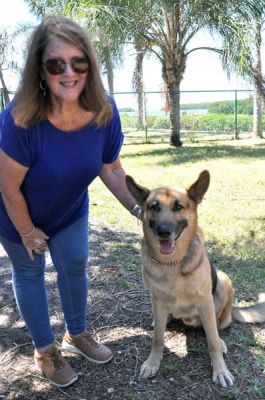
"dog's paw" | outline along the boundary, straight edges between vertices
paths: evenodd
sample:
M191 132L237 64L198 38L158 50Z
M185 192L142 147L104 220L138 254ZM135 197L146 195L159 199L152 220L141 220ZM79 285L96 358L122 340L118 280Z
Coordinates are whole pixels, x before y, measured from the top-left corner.
M141 367L139 376L141 380L142 379L146 379L155 376L159 369L160 365L160 360L153 360L147 359L143 364Z
M223 388L233 387L235 379L228 369L226 368L224 371L217 373L214 370L213 373L213 382L219 385Z

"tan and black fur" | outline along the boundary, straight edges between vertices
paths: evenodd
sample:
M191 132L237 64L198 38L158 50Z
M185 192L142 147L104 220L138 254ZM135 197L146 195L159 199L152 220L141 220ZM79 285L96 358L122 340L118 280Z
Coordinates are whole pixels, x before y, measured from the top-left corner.
M144 236L142 243L142 253L143 275L145 283L150 292L154 319L154 336L152 349L148 358L141 367L140 377L147 378L155 375L159 368L163 354L164 342L164 333L169 315L182 320L187 325L196 327L202 325L206 334L213 372L213 381L225 388L233 386L234 380L224 361L223 354L227 351L225 343L219 336L218 330L229 326L233 319L242 322L265 322L265 303L261 303L251 307L243 308L233 308L233 289L231 279L223 272L217 271L211 267L205 248L201 230L198 226L197 208L208 188L210 180L209 172L204 170L196 181L189 189L164 187L150 190L136 183L130 176L126 176L127 187L135 199L142 207L142 220Z

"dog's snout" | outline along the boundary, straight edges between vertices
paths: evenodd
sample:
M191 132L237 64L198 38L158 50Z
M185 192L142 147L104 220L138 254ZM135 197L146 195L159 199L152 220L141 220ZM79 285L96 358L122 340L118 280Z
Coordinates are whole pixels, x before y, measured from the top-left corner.
M158 225L157 229L157 233L161 239L166 239L172 234L173 230L173 224L171 223L162 223Z

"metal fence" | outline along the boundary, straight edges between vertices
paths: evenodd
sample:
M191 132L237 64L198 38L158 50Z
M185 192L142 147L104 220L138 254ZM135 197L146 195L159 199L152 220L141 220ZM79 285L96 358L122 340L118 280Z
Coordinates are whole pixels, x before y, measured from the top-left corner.
M221 138L233 138L238 135L243 136L249 136L253 130L253 90L205 90L203 91L180 91L180 114L181 136L191 141L195 141L200 138L220 139ZM112 94L114 97L121 115L122 124L126 142L142 142L169 141L170 126L169 113L165 111L167 105L167 101L165 92L156 92L144 92L144 106L142 123L139 123L139 117L137 93L133 92L118 92ZM265 131L265 118L263 121L263 128Z
M215 138L228 137L232 138L236 135L249 135L253 129L253 90L204 90L202 91L180 91L180 113L181 135L191 141L204 137ZM111 93L115 100L121 116L122 126L125 136L125 142L129 143L150 142L160 142L169 141L170 125L169 114L167 111L167 100L165 92L159 91L150 91L144 93L143 100L143 111L140 119L139 115L138 104L138 97L136 92L117 92ZM0 88L0 108L3 109L6 104L4 93ZM265 132L265 119L263 118L263 128ZM10 93L11 97L14 93Z

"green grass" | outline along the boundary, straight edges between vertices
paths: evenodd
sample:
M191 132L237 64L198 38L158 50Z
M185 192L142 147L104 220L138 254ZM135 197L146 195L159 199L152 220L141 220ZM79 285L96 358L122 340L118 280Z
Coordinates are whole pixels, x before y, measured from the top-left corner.
M208 250L211 258L219 268L224 270L230 275L234 282L238 301L253 299L260 291L264 291L265 271L265 140L246 139L237 141L210 142L190 143L186 142L182 148L175 148L165 144L124 145L122 150L121 157L124 168L128 174L132 175L141 185L153 188L163 185L182 186L187 187L195 181L199 173L205 169L209 169L211 176L211 183L204 200L199 207L199 221L205 235ZM127 231L141 236L141 226L117 201L98 178L91 186L90 191L92 216L106 219L108 223L126 239ZM134 242L134 246L139 247L139 243Z
M252 386L251 392L254 398L254 396L258 399L264 400L265 396L265 390L263 382L261 382L259 378L256 378L253 383Z
M260 368L264 374L265 372L265 355L261 355L263 354L257 356L257 360L259 364Z

